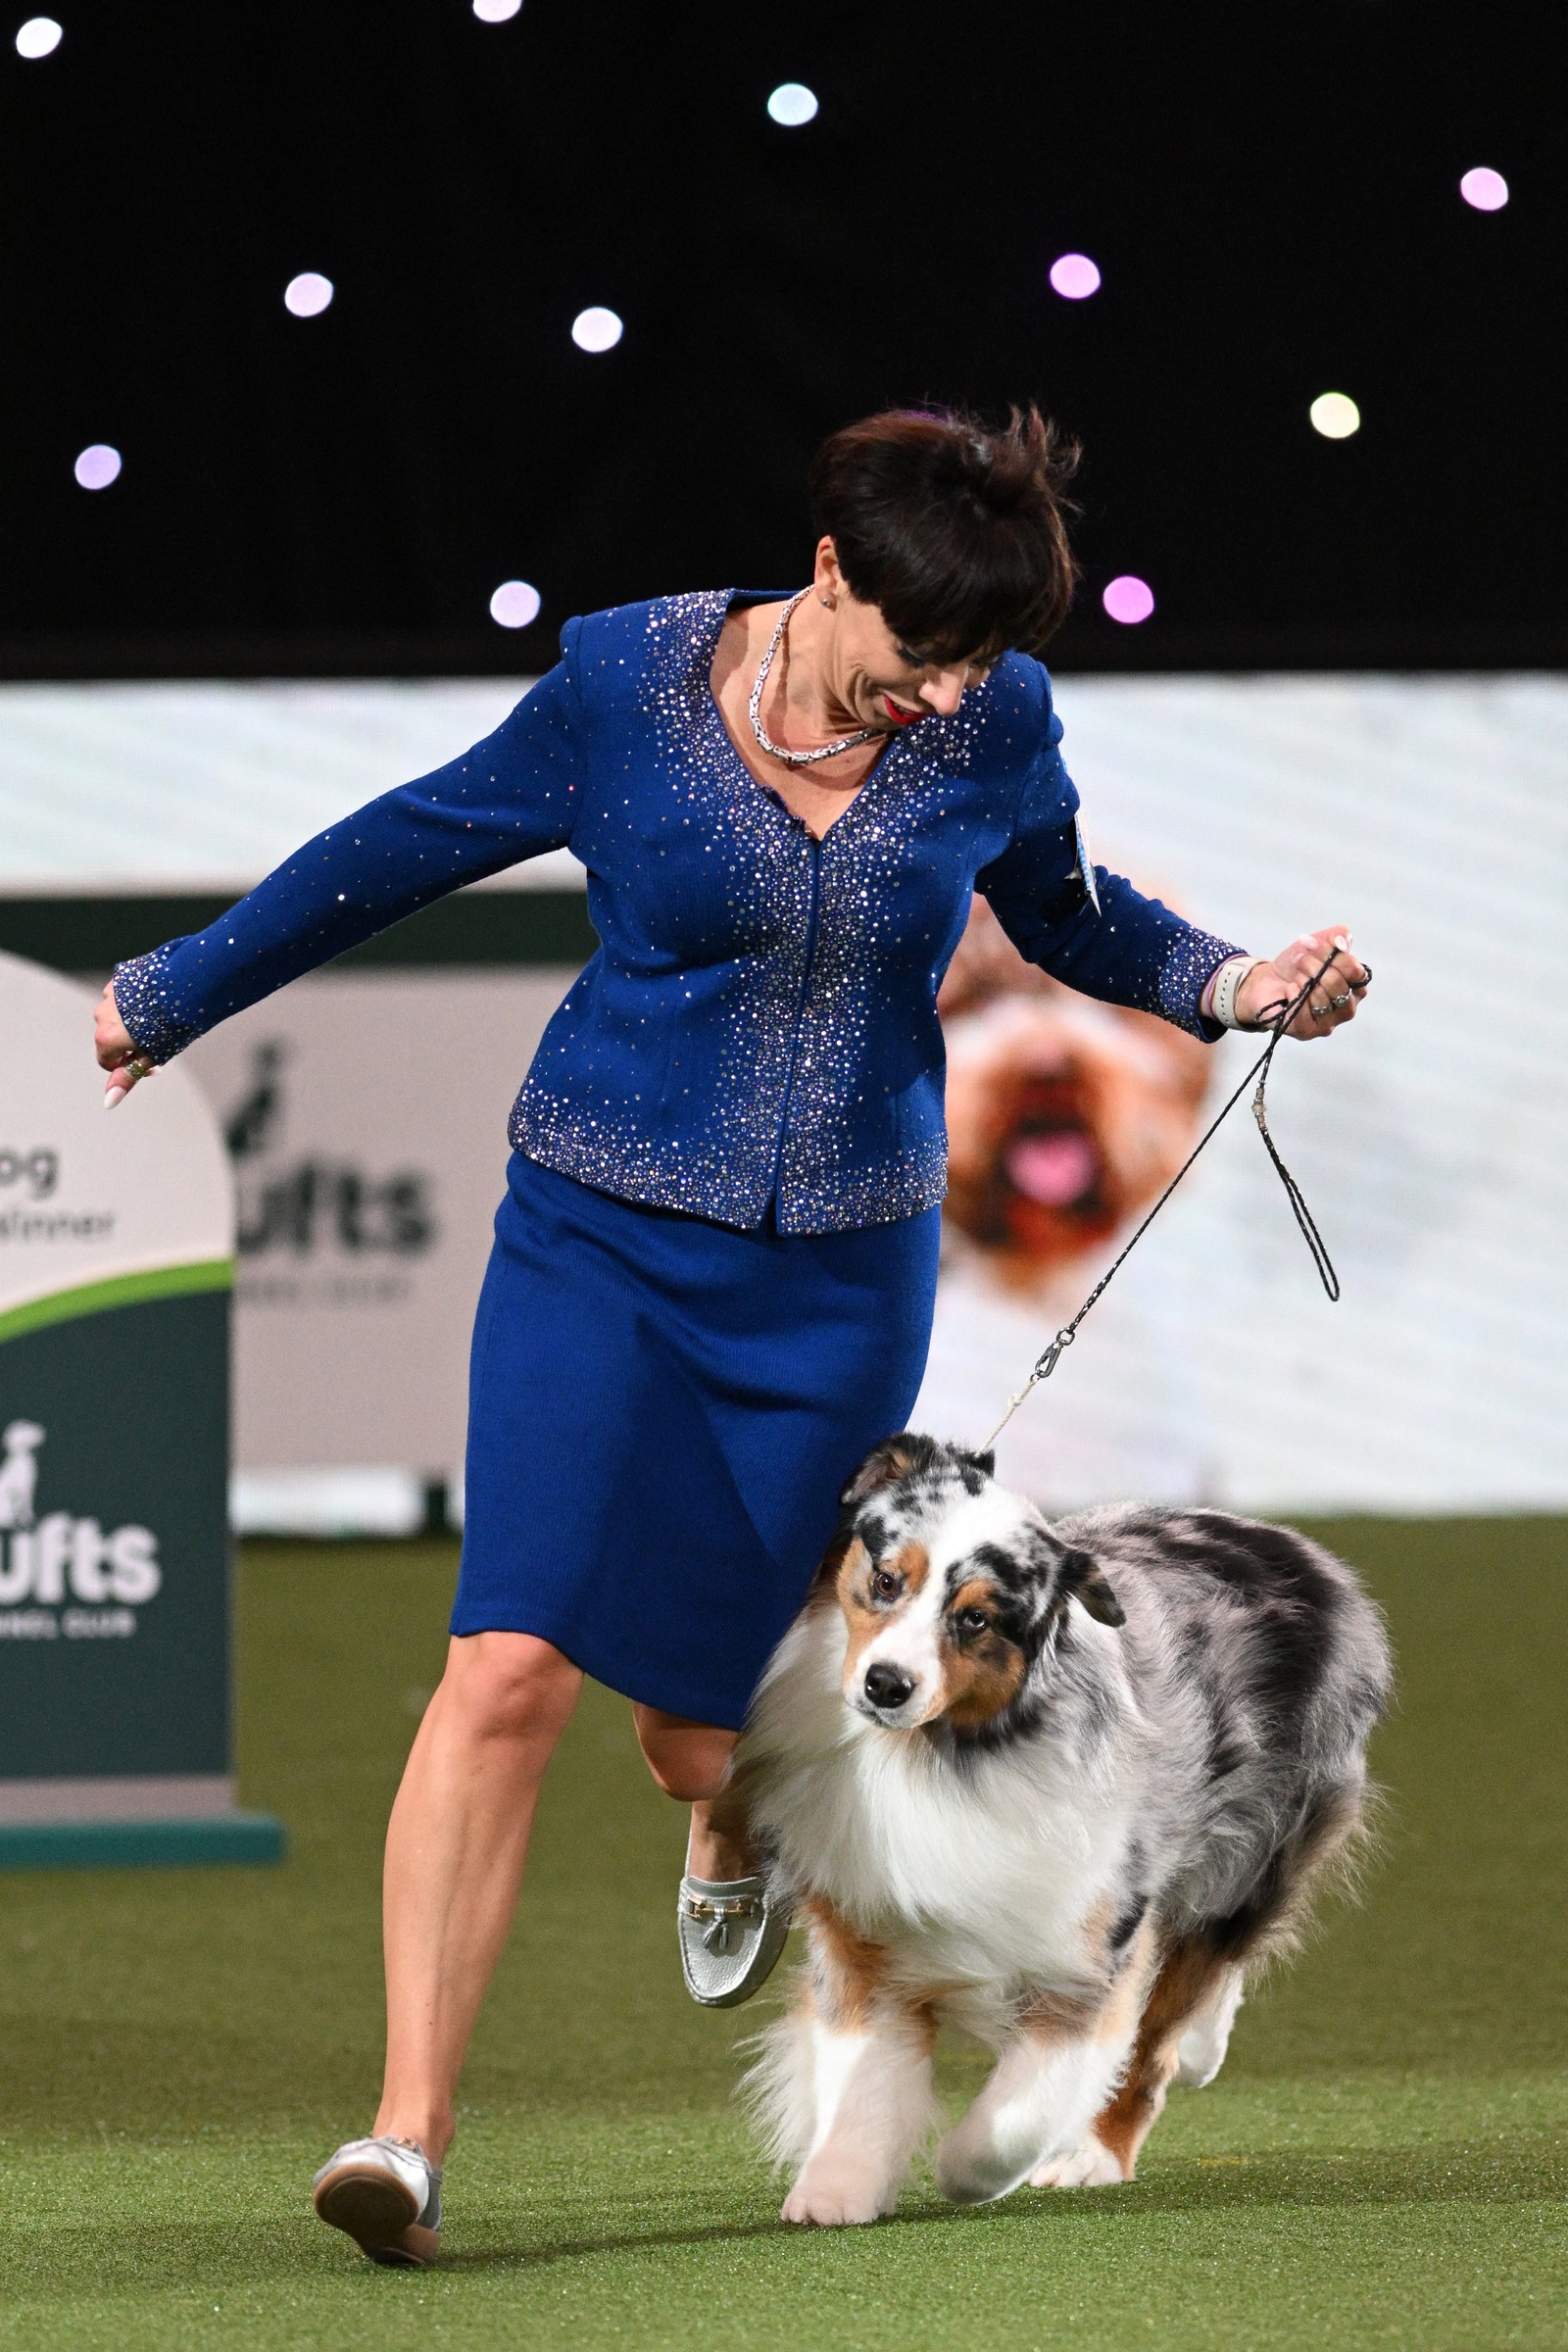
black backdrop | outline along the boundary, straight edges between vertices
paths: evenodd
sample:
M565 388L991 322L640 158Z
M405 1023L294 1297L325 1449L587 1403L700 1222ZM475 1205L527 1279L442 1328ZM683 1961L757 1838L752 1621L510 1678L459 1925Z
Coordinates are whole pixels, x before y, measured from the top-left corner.
M479 24L466 0L48 1L67 36L45 61L0 56L1 669L14 676L538 668L568 612L667 588L804 578L808 544L802 478L810 446L832 424L889 401L1037 399L1084 438L1084 593L1059 646L1061 666L1556 662L1564 630L1562 10L1494 1L1319 0L1312 7L1081 5L631 4L532 0L506 25ZM1153 584L1155 618L1121 630L1101 613L1099 588L1123 569ZM520 574L545 598L536 627L509 634L487 616L493 586ZM1082 305L1049 291L1050 261L1072 248L1095 256L1105 283ZM1332 387L1360 403L1362 431L1336 445L1309 429L1308 401ZM623 342L599 358L573 348L569 321L590 302L622 314ZM1488 217L1458 200L1459 172L1479 163L1505 172L1513 202ZM776 127L763 101L782 79L808 82L822 109L806 128ZM94 439L122 450L123 475L100 494L76 488L72 460ZM331 310L302 322L282 308L285 280L308 269L334 279Z

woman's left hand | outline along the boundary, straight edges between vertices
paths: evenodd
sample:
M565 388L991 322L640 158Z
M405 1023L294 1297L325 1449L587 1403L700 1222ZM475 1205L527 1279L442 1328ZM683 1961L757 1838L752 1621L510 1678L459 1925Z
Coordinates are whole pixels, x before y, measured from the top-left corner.
M1284 1033L1297 1039L1317 1039L1353 1018L1371 981L1371 970L1353 953L1348 932L1338 926L1300 936L1271 961L1255 964L1237 991L1236 1012L1247 1027L1269 1028L1283 1005L1295 1000L1332 955L1333 959Z
M108 1110L118 1105L139 1081L154 1074L156 1066L147 1055L141 1054L121 1017L112 981L105 985L95 1009L95 1051L99 1065L109 1072L103 1105Z

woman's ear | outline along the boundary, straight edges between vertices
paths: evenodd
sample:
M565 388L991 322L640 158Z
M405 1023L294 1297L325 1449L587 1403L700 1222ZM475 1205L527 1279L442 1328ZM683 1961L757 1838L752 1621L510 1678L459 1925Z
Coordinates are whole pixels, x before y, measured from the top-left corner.
M1099 1562L1091 1553L1078 1549L1068 1549L1059 1562L1060 1590L1063 1597L1076 1597L1091 1617L1107 1626L1118 1627L1126 1624L1125 1613Z
M824 534L817 544L813 568L813 590L820 602L831 610L846 591L846 584L840 566L835 543L831 535Z

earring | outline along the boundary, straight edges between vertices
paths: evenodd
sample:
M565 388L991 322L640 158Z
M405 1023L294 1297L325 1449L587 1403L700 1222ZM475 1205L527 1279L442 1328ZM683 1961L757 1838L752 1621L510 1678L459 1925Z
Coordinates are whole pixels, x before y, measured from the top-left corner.
M834 600L832 597L824 595L819 600L820 604L826 609L833 610Z

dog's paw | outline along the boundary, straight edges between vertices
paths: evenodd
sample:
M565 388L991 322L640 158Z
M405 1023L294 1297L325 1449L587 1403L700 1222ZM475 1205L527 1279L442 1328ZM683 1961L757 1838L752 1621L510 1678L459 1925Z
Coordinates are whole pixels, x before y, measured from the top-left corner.
M781 2219L792 2224L831 2228L875 2223L889 2208L864 2182L827 2173L807 2173L797 2180L782 2207Z
M956 2132L940 2144L934 2160L935 2182L940 2194L951 2202L967 2205L991 2202L1006 2194L1020 2182L1021 2173L983 2145L961 2138Z
M1066 2155L1053 2158L1030 2175L1030 2186L1065 2188L1121 2184L1125 2179L1120 2163L1107 2147L1091 2132L1077 2149Z

